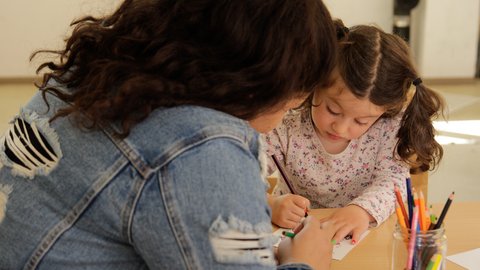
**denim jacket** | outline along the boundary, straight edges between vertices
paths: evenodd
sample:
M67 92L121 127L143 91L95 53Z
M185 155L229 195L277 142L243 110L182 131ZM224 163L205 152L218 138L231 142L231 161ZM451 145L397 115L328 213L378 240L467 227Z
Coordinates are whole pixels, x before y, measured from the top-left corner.
M112 134L115 127L106 127L98 131L86 131L78 127L68 116L49 121L55 111L65 106L64 102L47 93L50 111L38 93L12 122L11 126L0 139L0 269L215 269L274 269L275 265L272 245L277 240L271 234L270 211L265 198L266 185L262 180L262 167L259 135L245 121L215 110L193 106L184 106L155 110L149 117L134 128L126 139L120 139ZM278 266L279 269L310 269L306 264Z

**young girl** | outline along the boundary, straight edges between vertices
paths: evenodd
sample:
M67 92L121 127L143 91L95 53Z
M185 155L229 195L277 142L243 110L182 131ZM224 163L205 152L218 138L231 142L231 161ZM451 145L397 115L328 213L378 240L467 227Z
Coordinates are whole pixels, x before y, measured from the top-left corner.
M338 241L348 234L352 234L352 243L358 241L360 235L371 225L380 225L395 209L394 185L404 188L405 178L409 176L409 169L413 168L412 173L433 169L442 157L443 149L434 139L433 117L443 110L443 99L424 85L418 75L412 62L407 44L399 37L385 32L374 26L357 26L347 30L341 21L336 21L340 50L337 66L331 78L331 83L311 95L299 110L291 111L283 120L282 124L267 135L268 153L275 155L286 168L295 194L291 194L284 181L279 182L269 200L272 210L272 221L281 227L295 227L304 215L306 207L321 208L340 208L329 218L343 224L334 238ZM272 173L276 166L272 161L269 168Z

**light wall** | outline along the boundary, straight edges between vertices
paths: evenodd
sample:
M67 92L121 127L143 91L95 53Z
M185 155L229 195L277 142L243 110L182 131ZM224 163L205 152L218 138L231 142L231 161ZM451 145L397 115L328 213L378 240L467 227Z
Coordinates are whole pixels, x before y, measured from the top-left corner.
M478 48L480 19L479 21L480 9L480 0L462 0L458 1L446 0L421 0L418 7L412 13L413 24L412 33L412 45L417 61L418 67L424 77L437 78L471 78L475 76Z
M0 0L0 78L6 78L31 77L35 76L35 70L38 63L42 62L40 57L30 64L29 58L33 51L40 49L59 49L63 45L63 41L69 32L69 24L75 19L87 14L99 15L107 13L115 8L120 1L118 0L40 0Z
M0 0L0 79L5 78L33 77L35 68L44 58L39 58L30 64L29 57L33 51L40 49L60 49L67 34L69 30L68 24L80 16L91 13L98 15L107 13L115 8L122 0ZM424 78L470 78L474 77L477 55L478 33L480 9L480 0L463 0L459 1L443 0L420 0L420 4L414 11L412 19L412 46L420 72ZM391 33L393 17L393 0L323 0L334 17L341 18L347 26L358 24L375 24Z
M325 4L331 12L332 17L341 19L347 27L358 24L374 24L380 27L384 30L388 32L392 31L394 0L323 0Z

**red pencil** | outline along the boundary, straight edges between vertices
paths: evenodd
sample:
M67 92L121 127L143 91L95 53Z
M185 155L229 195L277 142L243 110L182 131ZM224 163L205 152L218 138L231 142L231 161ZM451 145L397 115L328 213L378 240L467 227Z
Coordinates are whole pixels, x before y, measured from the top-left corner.
M410 228L410 224L407 212L406 211L403 201L402 196L399 189L397 185L395 185L394 188L395 195L399 205L400 205L401 211L403 215L405 222L405 223L407 226L407 228Z

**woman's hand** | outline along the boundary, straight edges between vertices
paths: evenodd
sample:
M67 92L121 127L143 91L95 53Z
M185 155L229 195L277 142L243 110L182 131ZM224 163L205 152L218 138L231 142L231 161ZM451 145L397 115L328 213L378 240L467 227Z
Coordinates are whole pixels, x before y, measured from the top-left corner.
M326 218L321 219L321 222L333 222L338 224L342 224L335 233L334 240L338 243L348 235L352 236L351 244L356 244L359 240L361 236L369 227L369 223L376 220L365 210L359 206L355 205L348 205L348 206L341 208L336 211L330 216Z
M295 263L305 263L318 270L325 270L330 268L333 246L331 241L335 233L341 225L331 222L327 222L320 224L319 220L309 215L298 228L294 230L296 234L294 238L285 237L280 243L278 250L278 260L280 264Z
M269 195L268 201L272 209L272 222L280 227L287 228L293 228L297 227L305 216L306 212L310 205L310 201L307 199L299 195L289 194L279 196L275 196Z

